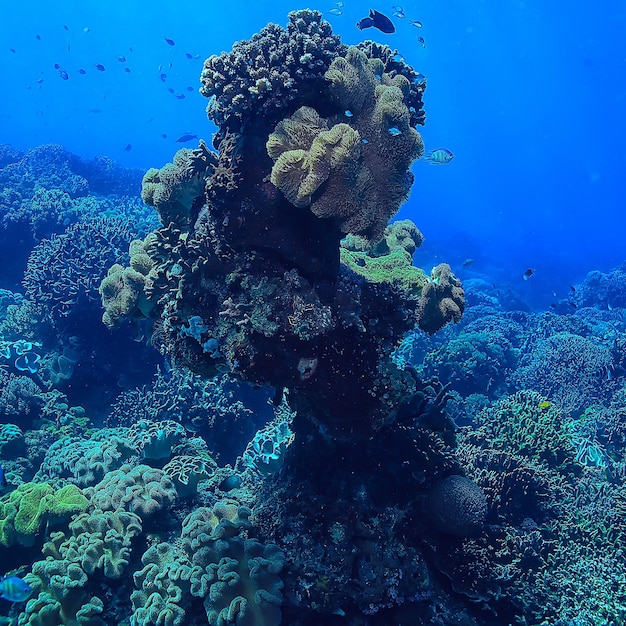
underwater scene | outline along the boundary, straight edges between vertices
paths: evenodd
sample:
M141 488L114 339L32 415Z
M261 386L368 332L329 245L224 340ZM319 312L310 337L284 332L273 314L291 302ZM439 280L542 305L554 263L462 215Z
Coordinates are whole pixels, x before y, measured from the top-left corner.
M451 0L369 5L350 0L327 0L301 7L287 2L79 3L66 1L6 6L0 26L4 93L0 110L0 626L626 626L626 290L625 206L626 6L616 0L598 4Z

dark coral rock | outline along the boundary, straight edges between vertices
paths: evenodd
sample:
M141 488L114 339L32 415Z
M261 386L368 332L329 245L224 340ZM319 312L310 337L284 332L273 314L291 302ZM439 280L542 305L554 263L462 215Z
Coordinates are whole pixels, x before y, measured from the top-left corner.
M441 533L459 537L464 537L473 535L480 531L485 521L488 507L485 495L481 488L468 478L461 476L454 475L446 478L437 483L430 491L424 503L424 510L434 528Z

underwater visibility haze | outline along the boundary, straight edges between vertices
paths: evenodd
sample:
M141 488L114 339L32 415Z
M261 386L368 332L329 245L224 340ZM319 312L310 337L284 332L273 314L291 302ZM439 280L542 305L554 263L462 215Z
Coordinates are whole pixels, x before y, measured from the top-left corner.
M626 332L625 174L626 8L615 0L603 4L463 1L368 5L346 0L298 6L283 2L191 2L185 4L120 2L10 5L2 12L0 53L5 87L0 112L0 623L24 626L319 626L501 626L615 626L626 623Z

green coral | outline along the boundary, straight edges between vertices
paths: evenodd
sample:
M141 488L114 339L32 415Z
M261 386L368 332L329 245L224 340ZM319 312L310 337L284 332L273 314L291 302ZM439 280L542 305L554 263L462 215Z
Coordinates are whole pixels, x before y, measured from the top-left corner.
M47 483L31 483L20 484L16 490L0 499L0 544L8 546L18 543L24 546L32 546L44 528L50 523L60 523L70 519L73 514L86 510L89 504L87 499L79 488L74 485L69 485L58 489Z
M150 547L142 557L143 568L134 574L136 589L131 596L134 612L131 622L132 626L148 626L152 624L178 626L185 623L186 608L194 596L203 599L208 621L211 626L234 624L242 626L277 626L280 622L280 611L282 582L279 575L283 564L283 555L276 545L265 545L254 539L244 538L252 526L248 520L250 510L233 502L219 502L212 508L200 507L188 515L183 524L180 540L172 544L164 542Z
M85 490L94 506L104 511L122 509L135 512L144 519L173 504L176 498L176 490L172 481L162 470L144 465L139 465L135 467L126 464L114 471L109 472L101 482L96 485Z
M200 150L200 160L197 150L182 148L173 156L173 163L169 163L160 169L150 168L143 177L141 195L142 199L147 205L155 207L162 223L166 225L172 222L179 227L183 227L192 222L194 205L196 199L203 196L205 181L212 172L217 162L216 156L207 150ZM203 167L196 167L199 161Z
M147 290L154 276L153 263L147 252L147 247L155 236L151 233L143 240L135 240L131 242L129 248L130 266L126 268L117 263L110 267L99 287L99 291L104 309L102 320L109 327L116 327L127 317L141 318L149 317L155 303L147 295Z
M411 255L400 247L385 255L374 257L365 252L350 251L342 247L340 251L341 262L370 282L377 283L392 283L397 284L410 295L419 295L429 280L423 270L413 265Z
M344 112L324 119L311 107L301 107L291 117L280 121L266 143L267 152L274 161L270 179L296 207L308 207L319 218L334 218L339 221L342 232L356 234L374 242L381 238L386 224L407 198L413 178L409 171L412 162L423 154L424 148L420 135L410 124L410 113L405 101L409 91L409 81L399 74L391 78L385 73L381 59L370 59L356 47L349 47L345 57L336 57L325 74L337 111Z
M561 412L555 405L546 402L545 397L535 391L523 390L500 400L495 406L484 409L477 417L479 426L477 435L486 438L494 448L507 450L511 454L517 454L537 462L546 461L553 467L557 468L574 464L575 451L571 434L571 424L566 421Z
M95 510L77 516L69 525L69 532L53 532L49 540L44 544L42 552L44 559L33 563L32 572L26 575L25 579L36 595L29 600L19 619L19 625L46 626L102 626L106 623L100 617L105 607L102 599L92 595L88 585L95 575L102 574L109 579L120 579L131 560L131 543L142 531L141 519L135 514L124 511L107 511Z

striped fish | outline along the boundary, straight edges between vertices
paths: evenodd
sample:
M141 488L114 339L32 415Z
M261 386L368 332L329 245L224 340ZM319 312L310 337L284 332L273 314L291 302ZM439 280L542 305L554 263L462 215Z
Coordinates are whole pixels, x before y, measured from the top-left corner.
M454 154L449 150L445 148L438 148L427 153L424 158L428 163L438 165L447 164L454 158Z

